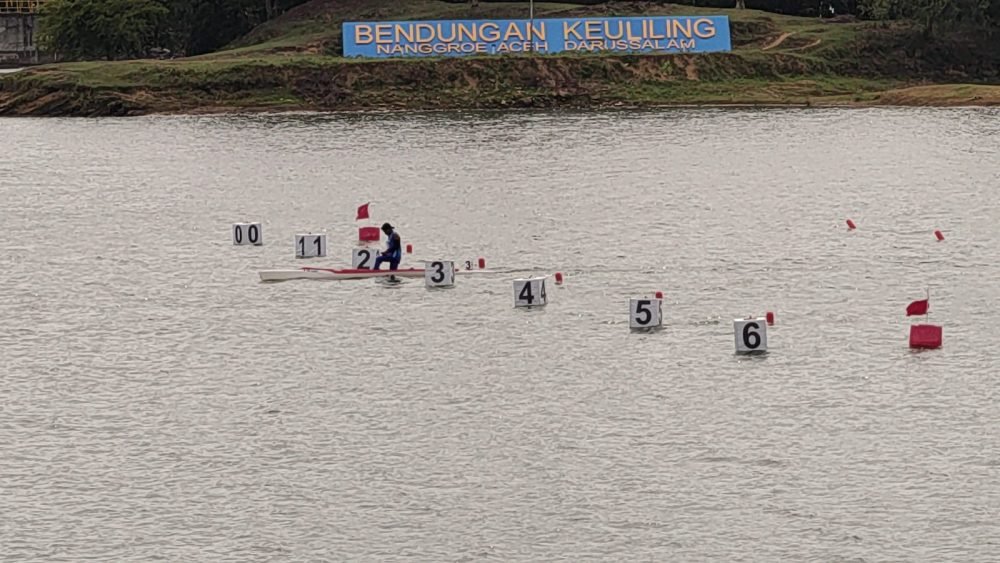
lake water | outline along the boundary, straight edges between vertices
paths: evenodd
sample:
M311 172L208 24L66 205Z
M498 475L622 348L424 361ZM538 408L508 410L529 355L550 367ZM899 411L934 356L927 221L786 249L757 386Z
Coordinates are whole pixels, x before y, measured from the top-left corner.
M462 114L336 116L296 115L0 120L0 312L0 559L7 561L389 561L567 560L752 561L995 561L1000 555L1000 350L1000 110L874 109L870 110L675 110L655 112ZM393 288L371 281L259 283L258 270L303 266L293 257L295 233L327 232L331 256L308 265L347 265L356 236L355 207L369 201L375 222L391 221L417 250L409 259L486 257L495 274L461 277L452 291L427 291L419 279ZM944 348L911 353L904 307L930 290L933 322L944 325ZM733 318L776 312L768 356L734 356ZM567 276L544 309L513 309L512 279L561 271ZM666 328L650 334L628 331L627 299L664 291ZM263 221L265 247L233 247L232 222Z

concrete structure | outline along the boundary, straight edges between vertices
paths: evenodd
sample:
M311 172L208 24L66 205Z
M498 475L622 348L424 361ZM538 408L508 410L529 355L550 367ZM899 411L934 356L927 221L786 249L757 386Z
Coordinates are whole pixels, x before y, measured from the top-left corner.
M0 0L0 65L15 65L39 63L39 56L36 43L37 13L40 6L45 0Z

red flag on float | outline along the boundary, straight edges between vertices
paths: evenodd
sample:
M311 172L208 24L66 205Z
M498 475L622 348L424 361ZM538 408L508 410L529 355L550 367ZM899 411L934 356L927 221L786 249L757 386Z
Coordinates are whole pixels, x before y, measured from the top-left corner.
M926 315L929 309L929 299L915 301L909 304L906 310L907 316L913 316Z
M360 206L357 211L357 215L356 220L369 219L369 207L370 203L365 204Z

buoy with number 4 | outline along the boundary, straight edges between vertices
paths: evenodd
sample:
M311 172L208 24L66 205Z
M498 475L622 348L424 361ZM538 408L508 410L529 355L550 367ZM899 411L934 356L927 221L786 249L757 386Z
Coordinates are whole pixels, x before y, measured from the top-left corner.
M762 353L767 351L767 323L765 318L756 318L751 317L744 319L734 319L734 330L736 349L736 354L743 354Z
M543 306L547 305L546 277L535 277L526 279L518 279L514 280L513 284L515 307L530 307Z

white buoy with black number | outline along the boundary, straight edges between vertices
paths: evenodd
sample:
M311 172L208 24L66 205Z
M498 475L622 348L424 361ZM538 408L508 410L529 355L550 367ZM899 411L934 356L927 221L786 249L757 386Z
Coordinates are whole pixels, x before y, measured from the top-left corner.
M425 263L424 275L425 283L428 288L441 288L454 286L455 280L455 265L454 261L430 261Z
M658 328L662 326L662 298L633 298L629 300L629 323L630 329L635 329L639 330L644 329Z
M767 351L767 323L765 318L755 318L752 317L744 319L734 319L734 334L737 354L743 354L762 353Z
M327 240L325 234L300 234L295 236L295 248L296 258L302 258L325 257L327 254Z
M250 245L259 246L263 245L262 228L260 223L235 223L232 227L233 245Z
M352 261L352 268L357 270L366 269L371 269L376 255L377 251L370 248L360 247L353 248Z
M544 306L547 304L546 277L535 277L531 278L514 280L513 284L515 307L529 307Z

